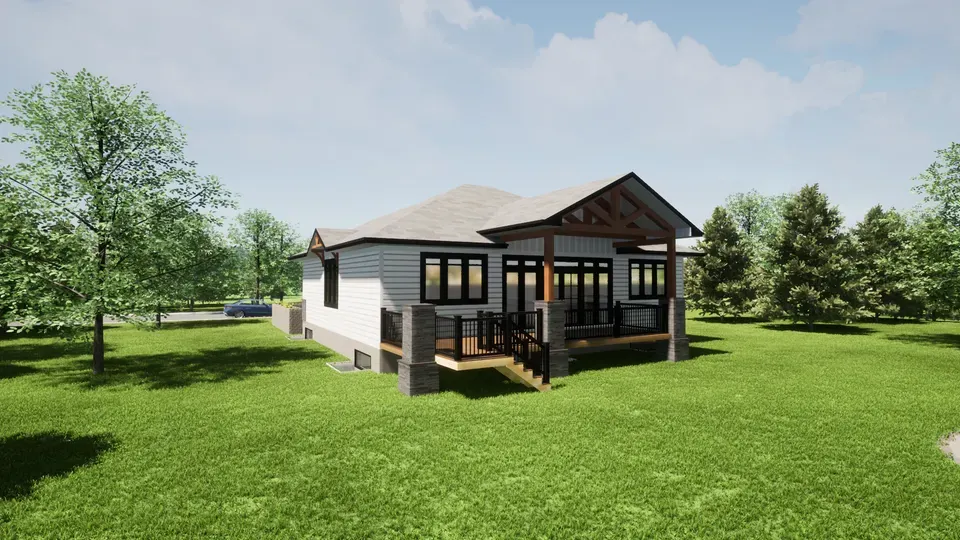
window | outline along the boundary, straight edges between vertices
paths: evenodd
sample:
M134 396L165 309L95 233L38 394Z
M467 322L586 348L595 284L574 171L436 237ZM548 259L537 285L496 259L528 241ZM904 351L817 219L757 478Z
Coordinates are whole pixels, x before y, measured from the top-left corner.
M487 284L487 255L450 254L444 253L422 253L421 258L421 302L444 305L467 304L487 304L488 289Z
M324 261L324 306L327 307L337 309L338 305L339 275L338 260L335 256Z
M632 299L665 297L666 293L667 274L665 261L649 260L630 260L630 270L629 297Z

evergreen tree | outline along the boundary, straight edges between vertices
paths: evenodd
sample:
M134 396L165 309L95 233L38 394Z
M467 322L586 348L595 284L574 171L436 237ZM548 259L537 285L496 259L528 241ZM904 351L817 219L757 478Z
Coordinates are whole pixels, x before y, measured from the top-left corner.
M717 207L704 227L704 238L696 246L704 253L702 257L691 259L688 265L689 273L686 279L686 293L692 307L708 314L738 316L747 311L754 295L748 279L751 262L749 250L737 228L730 213L722 207Z
M866 286L875 293L865 298L867 308L877 316L884 315L897 317L904 316L920 316L922 311L921 291L914 247L910 241L905 217L893 209L886 211L879 204L869 210L862 221L852 230L856 246L856 267L858 276L862 277Z
M783 210L783 221L774 243L770 269L765 272L766 278L765 296L760 307L761 314L768 317L786 317L795 322L803 321L811 327L816 321L849 320L863 314L859 308L861 297L870 294L862 281L857 279L853 263L854 247L848 236L841 231L843 220L838 209L829 205L827 198L816 184L805 186L785 203Z

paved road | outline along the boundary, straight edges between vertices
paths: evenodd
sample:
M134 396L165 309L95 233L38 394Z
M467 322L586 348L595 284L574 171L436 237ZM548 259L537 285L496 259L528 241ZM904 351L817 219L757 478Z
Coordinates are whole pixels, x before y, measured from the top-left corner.
M189 321L226 321L239 320L232 317L227 317L221 311L201 312L182 312L170 313L164 317L164 321L174 322ZM114 324L119 321L105 317L105 323ZM21 325L15 322L10 324L13 328Z

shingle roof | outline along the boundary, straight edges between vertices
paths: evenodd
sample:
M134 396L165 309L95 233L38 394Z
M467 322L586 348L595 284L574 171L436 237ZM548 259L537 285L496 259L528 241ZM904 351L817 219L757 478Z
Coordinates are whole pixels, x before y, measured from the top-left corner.
M522 222L537 222L551 217L577 202L621 179L625 175L620 175L615 177L607 178L550 192L542 195L520 199L510 204L502 207L488 220L480 230L489 230L518 225L518 216Z
M353 229L317 229L327 249L333 249L363 242L381 240L470 244L494 244L493 240L482 234L498 229L535 225L556 216L615 183L635 179L660 200L679 221L690 225L693 237L703 234L633 173L622 175L562 189L534 197L524 197L494 188L474 185L463 185L419 203L372 220Z
M335 243L323 239L328 249L366 239L413 240L424 241L490 244L494 242L478 232L497 210L521 198L517 195L494 188L474 185L463 185L422 202L375 219L361 225Z

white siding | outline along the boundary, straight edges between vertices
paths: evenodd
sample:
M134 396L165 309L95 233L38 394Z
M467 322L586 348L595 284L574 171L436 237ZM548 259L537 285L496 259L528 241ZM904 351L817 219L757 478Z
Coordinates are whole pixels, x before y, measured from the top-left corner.
M392 310L400 310L403 306L420 302L420 255L422 251L457 253L486 253L488 258L488 303L483 305L438 306L436 312L447 315L474 315L478 309L496 311L502 310L502 255L523 255L542 256L542 238L512 242L507 249L458 248L452 247L384 245L382 264L382 306ZM560 236L555 239L555 257L600 257L613 259L613 299L628 302L629 259L634 258L665 260L665 255L652 254L634 255L617 255L611 239ZM678 278L677 291L678 297L683 297L683 257L678 257L677 264Z
M339 293L337 309L324 307L324 277L321 259L309 255L304 264L304 275L303 296L307 303L306 322L329 330L368 345L378 346L380 339L380 246L367 246L355 248L349 248L341 251L339 261Z
M456 306L437 306L437 312L444 315L473 315L478 310L499 312L502 308L502 286L501 282L503 249L461 248L454 247L424 246L383 245L383 254L382 306L393 311L400 310L403 306L420 303L420 268L421 252L461 253L470 254L486 254L488 259L488 303Z

